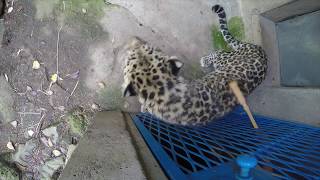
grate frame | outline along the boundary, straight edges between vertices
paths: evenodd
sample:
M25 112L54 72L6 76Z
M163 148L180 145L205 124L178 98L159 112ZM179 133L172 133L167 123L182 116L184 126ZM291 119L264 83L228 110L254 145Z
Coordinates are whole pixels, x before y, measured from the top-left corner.
M213 121L205 126L185 126L169 124L147 113L139 113L132 118L139 131L154 155L165 172L170 179L196 179L199 174L203 178L213 173L219 166L232 161L238 156L242 154L248 154L254 156L258 159L258 164L259 168L266 170L279 179L320 179L320 128L304 124L256 115L255 117L260 129L253 129L250 121L245 113L241 108L237 108L236 110L220 119Z

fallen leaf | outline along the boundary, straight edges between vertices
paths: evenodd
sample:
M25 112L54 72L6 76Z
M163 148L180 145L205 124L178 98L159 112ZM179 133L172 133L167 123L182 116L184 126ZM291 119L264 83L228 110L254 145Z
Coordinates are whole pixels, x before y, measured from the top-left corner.
M32 69L35 69L36 70L40 68L40 63L36 60L34 60L32 65Z
M52 74L50 80L51 78L51 82L55 83L57 81L58 77L58 75L57 74L53 74L53 76Z

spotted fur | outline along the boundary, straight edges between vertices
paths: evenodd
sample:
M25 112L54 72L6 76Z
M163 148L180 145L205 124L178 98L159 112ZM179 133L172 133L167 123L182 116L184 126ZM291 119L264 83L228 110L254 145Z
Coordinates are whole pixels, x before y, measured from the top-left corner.
M267 68L266 62L267 62L264 52L260 47L255 45L238 41L231 36L227 28L225 18L225 12L221 6L217 5L212 8L219 15L220 21L220 27L226 41L234 50L230 52L219 51L210 55L212 59L208 65L204 65L205 63L201 61L201 66L214 66L215 70L209 73L200 79L189 82L179 75L179 71L183 66L182 62L175 57L169 57L159 50L153 47L139 38L134 38L128 46L128 55L125 59L124 78L124 95L138 95L139 101L147 111L164 120L170 123L187 124L193 125L206 123L213 119L220 117L231 111L237 104L236 99L229 87L228 83L233 80L237 80L241 90L247 96L252 90L260 84L265 77L265 73Z

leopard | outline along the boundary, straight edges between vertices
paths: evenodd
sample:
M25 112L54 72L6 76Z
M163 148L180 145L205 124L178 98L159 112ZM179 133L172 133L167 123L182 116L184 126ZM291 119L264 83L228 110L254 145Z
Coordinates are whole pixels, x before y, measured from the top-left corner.
M197 79L189 80L183 77L180 72L184 65L183 61L175 56L170 56L163 51L138 37L133 37L126 46L126 50L127 54L124 58L124 67L123 74L124 80L122 85L124 97L131 96L137 96L142 108L147 112L164 121L171 124L188 125L193 126L204 125L227 114L233 110L238 104L236 97L228 85L232 81L237 81L240 89L245 96L249 95L265 78L267 67L267 58L264 51L260 46L236 40L228 31L225 11L221 5L216 5L212 7L213 12L218 14L221 32L225 40L232 49L230 52L220 51L213 52L206 56L200 58L200 66L205 67L214 66L214 70Z

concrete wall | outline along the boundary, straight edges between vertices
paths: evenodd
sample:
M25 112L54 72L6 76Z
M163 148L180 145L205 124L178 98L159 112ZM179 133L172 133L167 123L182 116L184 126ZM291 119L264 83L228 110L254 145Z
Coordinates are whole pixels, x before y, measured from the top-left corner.
M232 33L237 35L239 32L244 31L244 41L251 42L262 45L267 50L274 47L273 43L277 41L271 37L275 30L265 31L265 38L261 36L263 28L270 27L266 19L261 25L259 15L264 12L290 2L291 0L237 0L225 1L221 0L203 1L185 1L175 0L165 3L158 1L141 1L130 2L126 0L112 0L111 3L115 4L118 8L107 11L106 15L101 22L105 28L116 41L113 47L116 47L127 39L130 35L137 35L147 40L151 43L157 46L170 55L175 55L182 59L185 64L183 74L186 78L193 79L199 77L203 74L199 66L198 61L201 56L207 53L215 47L224 47L218 36L214 31L214 26L218 26L217 17L211 12L210 7L214 4L220 4L224 6L229 20L237 16L244 27L242 31L242 26L237 22L235 28ZM295 120L313 124L317 124L317 119L319 116L320 108L318 104L319 100L319 94L318 89L309 89L281 88L279 81L279 64L277 55L267 52L269 57L269 66L267 78L259 88L250 96L248 100L254 112L261 114L279 118ZM139 105L135 98L127 98L120 107L129 111L139 111ZM118 69L111 73L113 77L113 81L119 82L122 80L120 75L121 66L118 58L114 69ZM114 19L115 14L119 14L119 18ZM125 29L129 23L131 30ZM119 26L119 21L123 22Z
M269 58L268 65L268 72L267 77L263 84L249 96L248 100L252 110L256 113L273 117L301 122L320 126L320 88L305 88L301 87L297 88L293 87L282 87L280 83L280 68L278 48L278 40L276 34L276 28L274 23L269 19L264 17L260 17L260 22L259 35L261 35L261 42ZM301 9L301 4L300 6L296 9ZM259 37L254 39L258 41Z

